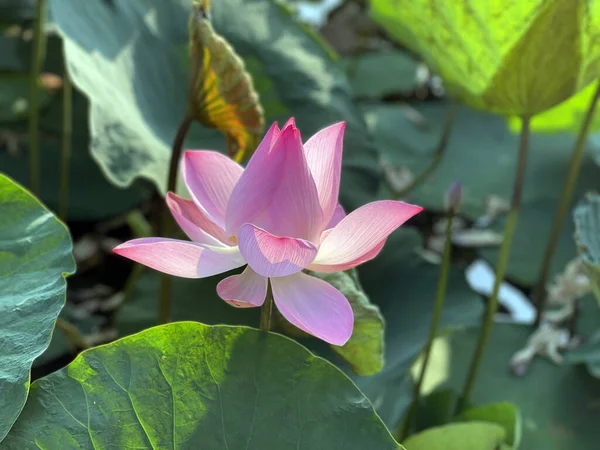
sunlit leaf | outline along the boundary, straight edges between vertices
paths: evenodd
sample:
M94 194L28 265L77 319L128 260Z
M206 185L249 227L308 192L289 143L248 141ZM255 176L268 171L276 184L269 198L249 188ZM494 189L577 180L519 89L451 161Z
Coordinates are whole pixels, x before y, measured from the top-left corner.
M587 111L594 96L597 87L597 83L592 83L587 87L556 106L546 111L536 115L531 120L530 127L533 132L546 133L569 132L576 135L580 130ZM510 130L515 134L520 132L522 120L517 117L512 117L508 119ZM600 114L595 114L590 125L590 131L596 131L600 129Z
M457 423L429 429L408 438L403 444L408 450L497 450L505 442L505 433L503 428L495 424L484 422L471 422L467 423Z
M470 408L460 414L456 420L463 422L483 421L484 422L494 423L500 426L505 430L506 435L505 442L515 450L519 447L521 439L521 416L518 408L515 404L508 402L499 402Z
M28 403L1 448L9 450L85 448L90 449L120 448L199 449L295 450L300 448L313 450L356 449L396 450L401 449L374 411L368 400L345 375L327 361L314 356L302 346L285 337L244 327L218 326L213 327L193 322L179 322L150 329L107 345L86 351L68 366L33 383Z
M248 151L253 151L264 130L265 121L262 107L251 77L246 70L242 60L228 42L214 30L209 19L208 1L194 2L189 24L190 38L191 82L189 96L190 112L193 118L199 121L205 126L219 129L227 137L230 156L238 155L236 159L241 160Z
M370 0L372 17L385 28L392 37L419 54L441 75L452 94L473 106L505 114L518 115L535 114L555 106L586 86L600 75L600 1L593 0Z
M574 219L576 231L575 238L576 236L577 245L587 267L592 284L593 291L600 305L600 194L588 194L587 198L577 206L574 212Z
M25 403L29 389L31 367L34 359L48 347L56 319L64 304L66 288L65 275L73 272L75 268L71 253L72 245L67 228L29 193L4 175L0 175L0 442L16 419Z

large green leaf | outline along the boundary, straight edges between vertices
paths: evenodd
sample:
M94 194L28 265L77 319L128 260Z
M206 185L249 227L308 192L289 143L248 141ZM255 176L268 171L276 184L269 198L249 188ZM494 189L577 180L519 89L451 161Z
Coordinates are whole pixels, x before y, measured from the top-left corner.
M191 6L190 0L114 0L112 8L104 2L75 2L68 0L50 0L53 17L65 42L67 58L74 82L91 100L92 153L112 181L121 186L129 185L136 177L149 178L164 192L171 143L185 111L189 61L186 55L187 39L187 20ZM332 61L327 50L296 22L289 11L279 2L272 0L225 0L213 3L211 12L215 30L226 38L246 62L253 77L266 113L267 123L295 116L305 138L324 126L339 120L347 120L345 159L346 171L342 183L353 187L352 193L345 201L356 206L364 202L378 185L376 155L369 141L362 117L352 104L342 65ZM194 126L186 143L186 148L200 148L226 151L225 139L216 131ZM106 30L111 30L111 39L106 39Z
M403 444L410 450L498 450L505 440L505 433L503 428L495 424L484 422L470 422L447 425L426 430L407 439Z
M461 213L474 220L485 212L485 198L493 193L509 201L512 191L513 179L518 153L518 138L508 130L504 119L485 113L462 107L458 113L446 153L438 168L430 178L409 194L408 199L429 209L443 210L446 189L456 180L462 183ZM550 229L539 224L546 223L552 218L561 193L575 139L570 134L542 135L534 134L531 138L522 207L507 272L508 276L529 286L535 283ZM424 125L414 124L405 113L403 107L394 105L367 105L363 107L367 122L375 138L380 151L394 164L407 166L417 174L429 163L439 139L443 122L449 106L446 102L416 104L415 108L425 119ZM567 262L577 254L572 242L573 225L566 222L551 268L551 274L559 273ZM588 190L597 188L600 171L592 161L592 155L586 153L573 198L579 198ZM484 257L496 263L498 248L483 250ZM503 233L503 221L499 220L492 226L495 231ZM590 143L588 149L596 147Z
M574 212L574 220L576 231L576 241L583 259L586 264L594 293L600 305L600 195L596 194L588 194L587 198L577 206Z
M462 100L474 106L506 114L522 115L539 113L563 101L600 76L600 2L593 0L467 0L412 0L408 1L370 0L371 15L392 37L421 55L443 78L449 90Z
M72 273L75 269L71 253L72 245L67 228L29 193L5 176L0 174L0 291L1 295L0 308L0 403L0 441L4 437L16 419L25 403L30 383L30 370L34 359L48 347L56 319L64 303L66 287L65 275Z
M332 365L291 340L278 335L243 327L218 326L214 327L192 322L181 322L154 328L101 347L84 352L69 366L34 383L26 407L2 447L7 449L62 448L97 449L115 447L125 448L232 449L359 449L374 448L383 450L400 449L367 400L350 380Z
M526 449L562 450L566 449L595 450L600 439L595 402L600 396L600 384L583 370L571 365L556 365L544 359L536 358L531 364L525 377L514 377L508 368L512 355L525 345L532 328L525 326L497 323L493 329L473 393L472 402L479 405L497 402L512 402L518 406L522 416L522 440L520 448ZM452 363L445 386L461 391L478 336L478 329L455 333L449 337L450 348L449 354L432 356L434 360L440 356ZM582 302L578 331L585 335L596 329L600 320L600 315L592 298L586 297Z

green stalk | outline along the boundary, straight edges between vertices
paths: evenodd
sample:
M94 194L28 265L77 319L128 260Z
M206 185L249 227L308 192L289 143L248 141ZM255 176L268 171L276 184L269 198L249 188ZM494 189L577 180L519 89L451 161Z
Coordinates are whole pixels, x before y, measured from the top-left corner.
M30 143L29 152L29 166L30 186L31 190L34 195L39 195L40 191L40 162L39 139L39 113L41 92L40 79L45 50L44 18L45 8L45 0L37 0L37 6L35 23L34 28L34 46L30 79L30 84L29 139Z
M184 141L192 122L191 114L186 114L177 131L172 147L167 186L167 191L176 191L177 176ZM171 296L171 279L169 275L162 273L159 294L160 298L159 307L159 323L164 324L170 322ZM158 235L166 237L170 236L172 232L172 224L169 210L165 201L162 206Z
M413 399L406 418L403 424L398 430L397 434L399 442L403 441L408 437L416 414L419 406L421 390L430 357L432 346L437 334L446 294L449 271L451 263L451 259L452 247L451 243L452 231L452 224L455 213L455 207L450 207L445 233L445 241L443 257L441 265L434 305L433 314L430 326L428 340L424 352L423 362L421 368L418 379L415 385L413 393Z
M536 314L535 327L539 326L541 315L545 308L546 292L546 286L550 267L560 236L565 217L568 212L572 197L573 192L576 185L582 162L585 148L586 141L598 101L600 97L600 81L598 81L598 86L592 99L589 105L582 125L576 141L562 193L554 218L550 235L545 251L540 271L534 292L534 303L536 306Z
M530 116L523 116L522 123L517 170L514 183L512 201L505 225L504 236L495 273L495 280L491 297L486 307L481 332L468 374L464 389L458 407L459 413L469 402L482 360L484 352L493 324L493 319L497 309L500 286L504 278L509 257L512 242L517 223L525 176L530 128Z
M269 287L265 301L261 309L260 330L265 331L270 331L272 326L272 321L273 299L272 292L270 286Z
M72 129L72 85L65 62L65 67L63 79L63 127L61 153L60 186L59 205L59 217L66 222L68 213L69 181L69 170L71 149Z
M435 171L438 167L447 149L451 133L459 107L459 103L452 102L449 107L443 126L442 131L438 145L435 151L433 159L427 167L405 187L399 192L395 193L394 197L398 199L403 197L416 187L428 179Z
M71 350L74 352L78 350L85 350L91 347L90 346L80 331L76 326L65 320L60 317L56 319L55 328L61 331L67 340L71 347Z

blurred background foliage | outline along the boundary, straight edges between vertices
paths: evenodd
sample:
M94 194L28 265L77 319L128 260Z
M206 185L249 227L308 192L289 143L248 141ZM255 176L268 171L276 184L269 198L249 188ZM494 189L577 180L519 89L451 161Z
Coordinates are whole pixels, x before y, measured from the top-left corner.
M360 284L385 321L385 345L380 347L386 364L375 376L359 376L326 345L307 338L296 338L349 373L391 430L401 421L410 402L415 364L426 341L439 267L439 227L447 188L456 180L464 186L460 217L463 239L457 238L442 324L418 420L419 429L446 424L450 417L443 413L460 389L486 299L468 284L464 271L479 259L495 265L503 226L503 210L493 206L510 198L517 153L519 121L513 116L541 109L535 103L500 104L504 117L475 109L495 100L495 91L487 86L498 70L498 61L491 61L479 86L465 84L460 71L438 59L440 48L406 48L395 40L404 20L396 15L395 0L373 0L372 7L359 0L311 2L263 0L222 0L212 2L212 26L238 51L254 81L264 109L267 124L294 116L305 138L330 123L346 120L341 200L347 212L371 200L391 197L432 162L450 102L446 91L462 93L472 106L460 106L447 151L433 175L402 198L428 210L390 237L382 255L358 269ZM158 274L135 266L111 254L111 249L122 240L143 235L165 189L171 141L185 111L189 60L187 56L189 0L52 0L48 13L48 39L41 81L41 199L51 210L58 211L64 59L74 84L72 152L67 222L73 236L77 273L69 279L67 305L60 317L77 326L91 346L140 331L156 324ZM503 304L487 355L473 400L477 404L511 401L521 409L522 449L594 449L600 437L596 419L600 402L600 350L598 309L590 294L581 303L580 320L572 332L589 340L560 366L545 359L535 359L524 378L509 372L510 357L526 344L531 324L516 322L510 305ZM574 88L543 101L550 110L533 118L530 154L521 213L506 280L526 298L534 286L576 133L593 92L590 86L571 98ZM0 0L0 170L27 186L29 82L35 2L31 0ZM258 311L234 309L217 299L215 287L220 277L201 280L173 279L173 320L196 320L209 324L258 325ZM589 191L600 189L600 137L593 133L589 137L572 207ZM34 364L33 378L48 374L70 362L77 350L57 331L49 348ZM563 229L549 275L558 275L577 254L574 225L570 219ZM186 148L227 150L223 135L195 123L185 143ZM542 70L564 64L563 55L550 55ZM598 231L597 205L594 218L577 222ZM487 92L484 103L474 99L474 89ZM423 14L414 23L435 27ZM588 257L597 272L599 256ZM470 58L486 50L472 49Z

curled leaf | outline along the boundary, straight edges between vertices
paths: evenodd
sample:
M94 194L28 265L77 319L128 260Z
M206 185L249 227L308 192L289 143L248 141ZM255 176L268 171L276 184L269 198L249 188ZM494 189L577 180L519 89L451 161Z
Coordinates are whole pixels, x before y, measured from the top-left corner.
M210 22L208 10L208 0L193 3L193 8L189 23L191 71L192 77L189 90L189 112L192 117L207 127L216 128L226 136L230 156L234 156L239 162L249 152L254 150L264 130L264 113L252 79L246 69L243 61L227 41L215 31Z

